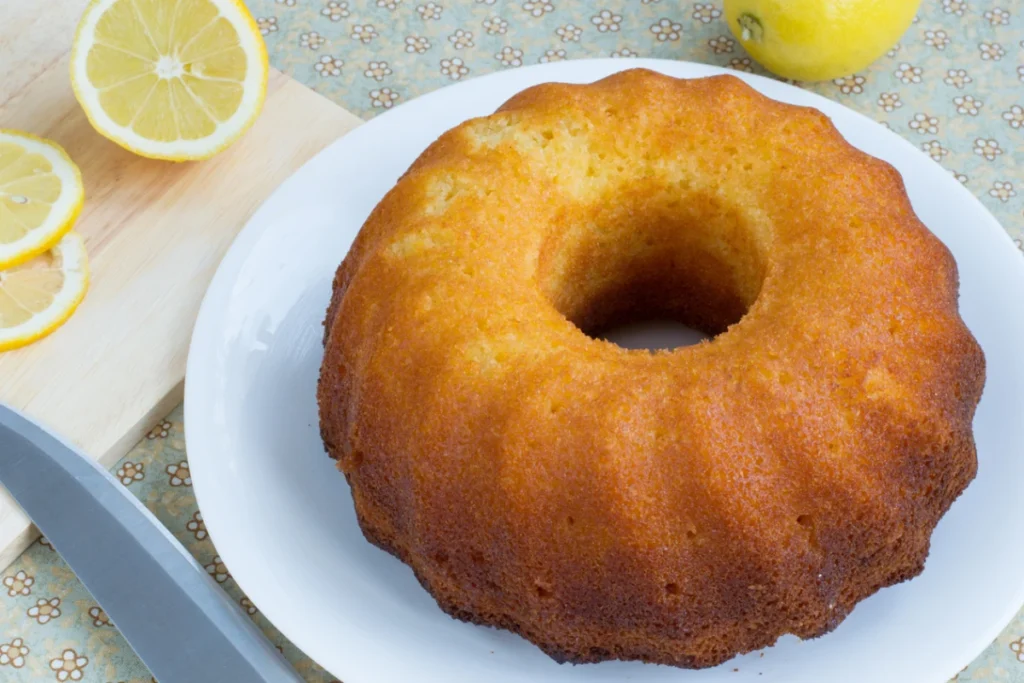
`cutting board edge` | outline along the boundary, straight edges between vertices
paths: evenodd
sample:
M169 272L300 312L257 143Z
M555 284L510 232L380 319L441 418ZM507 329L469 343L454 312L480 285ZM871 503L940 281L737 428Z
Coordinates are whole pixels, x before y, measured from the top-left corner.
M35 525L29 522L22 511L18 509L12 516L11 521L18 521L19 517L24 523L20 532L16 532L13 538L4 546L0 548L0 567L7 570L17 559L41 534Z

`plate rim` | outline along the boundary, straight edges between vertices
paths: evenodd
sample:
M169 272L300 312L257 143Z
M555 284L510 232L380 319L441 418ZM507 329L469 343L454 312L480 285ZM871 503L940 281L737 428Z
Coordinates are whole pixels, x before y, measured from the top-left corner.
M769 77L692 61L649 58L631 59L593 58L527 66L494 72L448 85L407 101L363 123L324 147L275 188L251 215L222 258L203 297L189 344L185 380L184 412L186 453L193 479L193 490L201 513L204 499L209 501L204 473L205 463L193 468L193 462L204 463L204 458L192 459L195 441L191 440L189 424L198 425L204 412L210 412L210 401L188 389L199 385L198 375L206 373L209 365L202 365L213 345L205 342L218 338L219 304L228 307L228 293L260 238L273 227L273 223L261 220L261 215L305 176L324 163L336 147L346 145L351 136L371 134L403 112L437 98L451 97L452 92L487 81L508 79L511 74L572 71L575 67L585 72L590 67L613 67L605 75L634 68L648 68L663 73L682 69L695 72L678 78L697 78L718 74L730 74L750 83L771 83L770 88L794 89L814 101L806 105L828 114L827 108L840 107L870 129L887 133L905 149L931 164L937 163L905 138L868 116L827 97ZM224 541L227 536L219 531L220 520L212 521L203 513L210 540L231 572L240 590L253 601L268 620L303 653L334 676L342 673L328 668L296 640L295 629L278 625L289 621L280 617L275 620L261 605L258 598L250 594L245 572L235 573L244 563L231 564L236 548L231 542L217 544L217 539ZM1009 601L1002 617L977 636L970 645L959 649L960 655L947 657L948 666L932 668L948 670L945 680L975 660L1003 630L1024 603L1024 578L1023 574L1013 598ZM960 194L958 200L971 202L974 211L987 217L985 232L999 234L1003 249L1019 252L1008 232L975 194L951 177ZM349 672L344 679L355 683L358 672ZM528 79L534 83L549 82L556 79ZM1023 258L1017 272L1024 273Z

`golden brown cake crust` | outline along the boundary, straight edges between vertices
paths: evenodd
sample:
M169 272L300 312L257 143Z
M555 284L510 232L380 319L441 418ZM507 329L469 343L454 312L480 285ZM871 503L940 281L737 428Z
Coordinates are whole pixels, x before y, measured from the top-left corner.
M636 69L587 85L545 84L520 93L492 116L471 120L446 133L421 156L369 217L335 279L318 394L324 442L351 485L359 522L368 539L406 562L444 610L458 618L514 630L560 661L636 660L702 668L770 644L786 632L810 638L834 629L862 598L921 572L936 523L976 473L971 421L984 383L984 356L957 313L957 268L948 250L917 220L895 169L850 147L821 112L768 100L731 75L683 81ZM628 351L585 334L635 315L666 314L719 335L710 342L666 352Z

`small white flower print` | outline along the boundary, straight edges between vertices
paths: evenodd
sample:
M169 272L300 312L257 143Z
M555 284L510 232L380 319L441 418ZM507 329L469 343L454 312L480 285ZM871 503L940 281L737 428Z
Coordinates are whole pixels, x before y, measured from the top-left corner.
M968 181L968 177L963 173L951 170L951 174L952 174L956 180L962 184L966 185Z
M671 20L667 18L662 18L656 23L650 26L650 30L655 36L659 42L670 41L680 40L682 27L680 23Z
M400 4L402 0L376 0L377 7L383 8L391 11L395 11Z
M891 112L903 106L903 104L898 93L883 92L879 96L877 102L880 107L887 112Z
M1017 69L1018 79L1023 82L1024 82L1024 66L1018 66Z
M318 61L314 64L314 70L322 77L335 77L341 75L344 64L344 60L329 55L325 55L320 57ZM167 471L170 472L170 467Z
M508 26L508 22L502 18L497 16L487 18L483 21L482 26L489 35L503 35L507 32Z
M953 86L959 89L963 89L968 84L974 81L969 75L965 69L949 69L946 76L943 78L945 84Z
M522 9L535 18L541 17L548 13L553 12L555 8L551 2L544 0L528 0L522 4Z
M391 75L393 73L387 61L370 61L367 66L367 68L364 72L364 77L371 78L378 82L382 81L387 76Z
M448 41L452 44L455 49L463 49L469 47L474 47L473 34L472 32L461 29L457 29L454 33L448 36Z
M1013 129L1020 129L1024 124L1024 108L1016 104L1011 106L1009 110L1003 112L1002 117Z
M582 28L576 26L570 23L556 29L555 33L558 35L562 42L579 42L580 37L582 34Z
M923 71L921 67L910 65L912 64L903 61L893 73L903 84L917 83L921 83Z
M658 3L662 0L641 0L642 4L647 4Z
M326 42L325 38L315 31L300 33L299 40L300 47L316 50Z
M712 20L717 19L721 16L721 11L710 3L695 3L692 15L693 19L705 24L710 23Z
M123 485L128 486L144 479L144 463L135 463L131 461L126 461L118 467L115 474Z
M413 53L424 54L432 45L426 37L418 36L407 36L405 39L405 51L408 53Z
M983 106L983 102L969 95L954 97L953 101L959 114L966 115L977 116L981 107Z
M1005 25L1009 23L1010 13L1003 9L996 7L983 13L984 18L992 25Z
M153 440L167 438L173 426L171 422L163 420L149 431L146 438L149 440Z
M322 15L327 17L334 22L338 22L350 16L349 3L345 1L330 0L321 11Z
M211 577L218 583L223 583L228 580L231 576L226 566L219 555L216 555L211 562L204 566L204 568Z
M398 92L394 91L390 88L385 87L380 89L372 90L369 94L373 108L379 108L390 109L396 103L400 96Z
M10 666L16 669L22 668L25 664L25 657L29 654L30 650L24 643L22 638L18 637L13 639L8 643L0 644L0 666Z
M522 65L523 50L509 46L504 46L499 53L495 53L495 57L504 67L517 67Z
M42 536L38 540L39 545L46 548L51 551L55 551L53 547L46 537Z
M864 92L865 77L858 75L843 77L834 79L833 82L839 89L842 94L860 94Z
M421 19L425 21L432 20L438 20L441 18L443 10L443 6L433 2L429 2L422 5L418 5L416 9Z
M35 619L41 626L61 616L62 612L59 608L61 601L58 597L53 597L48 600L43 598L38 599L35 605L31 606L26 612L28 617Z
M611 55L612 58L635 58L639 56L637 52L627 47L622 47L617 50L612 52Z
M948 150L942 146L938 140L933 140L922 143L922 150L929 154L932 159L936 161L941 161L942 158L948 154Z
M189 467L187 461L182 461L177 464L168 465L165 470L169 477L169 484L173 487L185 486L187 487L192 485ZM332 60L337 62L342 60ZM321 58L321 64L324 58ZM340 67L338 67L339 71L340 74Z
M365 44L369 43L375 38L379 36L375 28L372 24L366 24L364 25L358 24L353 26L350 35L351 38Z
M929 133L930 134L937 134L939 122L936 117L923 113L916 113L911 119L909 125L911 129L921 134Z
M270 33L278 31L278 22L277 17L272 16L268 17L261 17L257 18L257 24L261 35L266 36Z
M60 657L52 659L49 664L51 670L55 672L56 680L61 683L69 680L74 681L80 681L83 677L83 671L88 664L89 660L85 655L79 655L74 649L65 649Z
M256 607L247 596L243 596L240 600L240 605L247 615L251 616L255 615L259 611Z
M98 628L112 625L108 616L103 609L98 606L93 606L87 611L92 620L93 625Z
M461 58L456 57L450 59L446 58L441 60L440 65L440 70L442 74L447 76L452 80L458 80L467 75L471 71Z
M31 588L34 584L35 580L33 576L29 575L23 570L19 570L15 574L3 577L3 584L7 591L9 597L26 596L31 593Z
M998 143L995 139L977 138L974 143L974 153L983 157L989 161L993 161L997 156L1002 154L1003 152Z
M734 58L729 61L727 66L735 70L751 73L754 71L752 62L750 58L744 57L742 58Z
M208 534L203 517L201 512L197 511L192 516L186 524L186 529L193 534L195 539L201 541L206 539Z
M600 33L611 32L617 32L621 29L622 15L614 13L610 10L604 9L597 14L591 17L591 21Z
M982 60L1000 61L1005 54L1005 50L999 43L993 42L991 43L983 42L978 44L979 53Z
M735 45L735 41L727 36L719 36L708 39L708 45L715 54L730 53L734 51Z
M567 55L566 50L562 49L549 49L537 60L541 63L546 63L562 61L566 59Z
M294 7L296 4L296 0L274 0L278 4L284 5L287 7Z
M901 43L897 42L887 51L886 56L890 57L894 57L902 48Z
M951 40L947 32L941 29L937 29L935 30L927 30L924 32L925 44L930 46L940 51L945 49L950 44Z
M988 193L991 196L998 199L1002 202L1006 202L1017 194L1013 187L1012 183L1008 181L995 181Z
M962 17L966 11L967 3L965 0L943 0L942 5L944 12L948 14L954 14L957 16Z

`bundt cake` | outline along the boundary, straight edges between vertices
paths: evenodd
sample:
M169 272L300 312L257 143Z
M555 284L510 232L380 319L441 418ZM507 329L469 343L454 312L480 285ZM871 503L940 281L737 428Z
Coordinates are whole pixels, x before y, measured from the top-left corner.
M523 91L493 114L452 128L426 150L372 212L336 274L318 391L323 440L350 485L359 522L367 539L404 561L445 611L457 618L515 631L560 661L640 660L686 667L706 667L772 643L785 633L814 638L836 627L861 599L921 572L934 526L977 471L971 421L984 384L984 356L958 314L958 275L952 255L915 216L897 170L847 144L822 112L769 100L730 75L684 81L636 69L588 85L545 84ZM715 335L711 341L667 351L627 350L596 336L610 325L662 315Z

